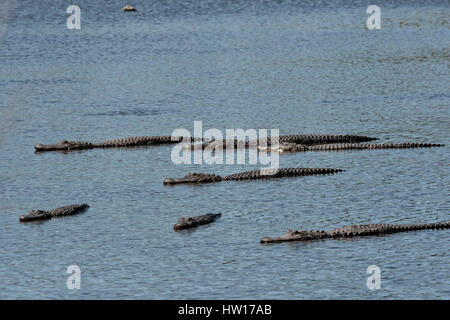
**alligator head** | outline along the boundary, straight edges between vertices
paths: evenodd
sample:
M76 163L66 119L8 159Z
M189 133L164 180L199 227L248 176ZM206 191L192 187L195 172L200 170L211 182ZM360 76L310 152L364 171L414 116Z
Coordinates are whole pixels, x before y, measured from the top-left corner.
M23 215L19 217L20 222L24 222L40 220L47 220L52 218L52 214L50 212L41 210L31 210L28 215Z
M204 215L193 217L184 218L180 218L177 223L173 227L175 231L192 228L202 225L208 224L213 222L222 215L220 214L222 213L214 214L210 213Z
M168 178L164 180L163 184L168 185L186 183L203 183L218 182L222 180L222 177L217 175L212 174L200 173L188 173L185 177L181 178Z
M289 230L286 234L280 237L264 237L259 241L262 243L270 243L288 241L304 241L320 239L328 237L327 233L323 231L310 231L294 230L296 231Z
M87 142L62 140L56 144L52 144L46 145L42 144L38 144L34 146L36 151L59 151L57 150L65 151L81 149L85 149L92 148L92 144Z

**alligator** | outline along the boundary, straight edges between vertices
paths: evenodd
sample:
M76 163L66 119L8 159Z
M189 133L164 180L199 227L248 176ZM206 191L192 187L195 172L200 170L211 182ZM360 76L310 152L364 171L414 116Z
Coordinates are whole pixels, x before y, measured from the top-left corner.
M292 241L305 241L325 239L350 238L362 236L368 236L383 235L392 233L403 232L426 229L450 229L450 221L445 221L443 222L425 224L406 224L402 225L386 224L376 224L356 225L352 225L334 229L328 231L318 230L313 230L309 231L299 230L294 231L290 230L283 236L271 238L272 237L264 237L259 241L262 243L268 243Z
M355 135L351 135L321 134L303 134L299 135L298 134L294 135L282 135L278 137L263 139L259 139L260 142L265 142L270 145L276 143L287 143L308 144L306 145L313 144L335 143L352 142L358 143L361 142L367 142L377 140L377 138L373 137Z
M342 169L326 168L287 168L275 169L269 168L267 169L263 169L243 172L230 175L224 177L217 175L205 173L188 173L184 178L168 178L163 181L163 185L170 185L186 183L209 183L230 180L248 180L261 179L285 177L303 176L325 174L332 174L342 172Z
M20 222L41 221L50 219L54 217L59 217L73 215L83 212L89 208L89 204L75 204L73 205L65 206L48 211L40 210L30 210L29 214L20 216L19 220Z
M49 145L39 144L35 145L34 147L37 152L50 151L66 151L87 149L100 148L130 147L139 146L153 145L158 144L179 143L183 141L197 141L197 138L190 138L166 136L141 136L137 137L134 137L114 140L110 140L98 143L93 143L81 141L71 141L63 140L55 144L47 144Z
M283 135L276 137L270 137L261 139L246 141L248 140L228 139L208 140L201 144L191 144L186 147L194 150L210 148L208 149L224 148L222 149L231 148L255 148L258 146L268 146L276 144L289 143L308 145L331 143L355 143L372 141L378 139L373 137L353 135L337 135L327 134L323 135L315 134L297 134L293 135Z
M174 225L173 229L177 231L180 230L192 228L202 225L213 223L217 219L221 216L221 213L215 214L210 213L208 214L192 217L184 218L180 218L176 224Z
M439 147L446 146L443 144L421 143L390 143L386 144L358 143L338 143L326 144L308 145L289 143L282 143L277 147L273 148L269 146L265 148L258 148L262 151L295 152L320 151L338 151L345 150L388 149L397 149L420 148L424 148Z
M34 147L37 152L50 151L66 151L99 148L129 147L173 143L206 141L202 138L193 138L166 136L140 136L136 137L104 141L99 143L94 143L83 141L73 141L63 140L55 144L37 144ZM301 143L305 144L318 143L345 142L361 142L375 140L376 138L362 136L348 135L287 135L278 137L281 142L292 143ZM207 145L213 142L217 143L218 140L212 140L202 144L205 149ZM271 144L273 139L268 138L266 143ZM246 142L247 147L253 142ZM226 144L227 140L223 140L222 144ZM236 140L233 142L238 146L238 141Z

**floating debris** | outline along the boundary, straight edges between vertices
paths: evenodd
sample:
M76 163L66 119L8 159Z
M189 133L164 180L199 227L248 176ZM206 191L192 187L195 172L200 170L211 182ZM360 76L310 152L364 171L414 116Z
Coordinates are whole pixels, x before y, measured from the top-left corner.
M127 5L121 10L126 11L136 11L136 10L133 6L129 5Z

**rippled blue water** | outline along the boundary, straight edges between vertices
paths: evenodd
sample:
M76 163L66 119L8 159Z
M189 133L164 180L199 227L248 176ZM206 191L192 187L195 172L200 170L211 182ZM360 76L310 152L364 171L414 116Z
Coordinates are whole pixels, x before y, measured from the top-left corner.
M4 1L0 8L0 209L0 298L212 298L303 299L346 298L450 298L449 231L423 231L347 240L334 240L264 246L259 243L261 236L278 236L293 228L324 229L359 223L419 223L449 220L449 148L282 154L281 167L335 167L347 170L337 175L187 186L163 187L162 179L196 171L225 174L258 168L250 165L175 165L170 161L171 145L127 150L121 149L91 150L82 152L34 154L33 144L57 142L62 139L96 141L140 135L167 135L177 128L193 129L194 120L203 121L203 128L279 128L281 133L347 133L379 137L381 142L417 141L450 144L449 36L449 1L376 1L381 10L381 30L368 31L365 26L369 1L334 0L330 1L154 1L134 0L137 13L122 13L123 1L73 1L81 7L81 30L66 30L66 3L59 1ZM33 208L47 209L86 201L92 207L82 215L35 224L19 224L18 217ZM187 232L174 233L172 227L179 217L208 213L221 211L222 217L216 223ZM381 289L373 291L366 288L366 267L377 264L381 269ZM66 289L67 267L74 263L81 268L81 290Z

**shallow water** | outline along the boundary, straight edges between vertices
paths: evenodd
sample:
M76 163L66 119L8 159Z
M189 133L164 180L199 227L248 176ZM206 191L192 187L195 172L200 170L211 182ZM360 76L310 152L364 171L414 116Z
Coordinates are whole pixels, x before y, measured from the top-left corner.
M0 16L0 208L0 298L110 298L297 299L450 298L450 282L448 274L450 233L446 230L409 232L381 237L260 245L260 237L283 235L289 228L328 229L351 224L374 223L421 223L449 220L449 87L450 7L447 1L376 1L381 10L381 30L370 31L365 28L367 1L285 1L262 3L258 1L134 1L137 13L122 13L123 1L76 1L82 12L81 30L66 30L66 8L64 3L25 1L5 1ZM184 176L190 170L223 174L255 169L258 165L174 165L170 159L172 146L34 154L34 143L54 143L62 139L96 141L140 135L169 135L176 127L193 130L194 120L203 121L203 128L279 128L281 133L329 133L358 134L379 137L381 142L421 142L444 143L447 147L428 149L298 153L280 155L280 167L333 167L347 170L336 175L170 187L162 186L163 178ZM39 223L19 224L18 217L33 208L47 209L85 201L92 207L82 215ZM219 211L223 215L216 223L178 234L171 229L180 216L190 216ZM81 268L81 290L67 290L67 266L75 264ZM366 268L371 264L381 267L381 290L368 290Z

